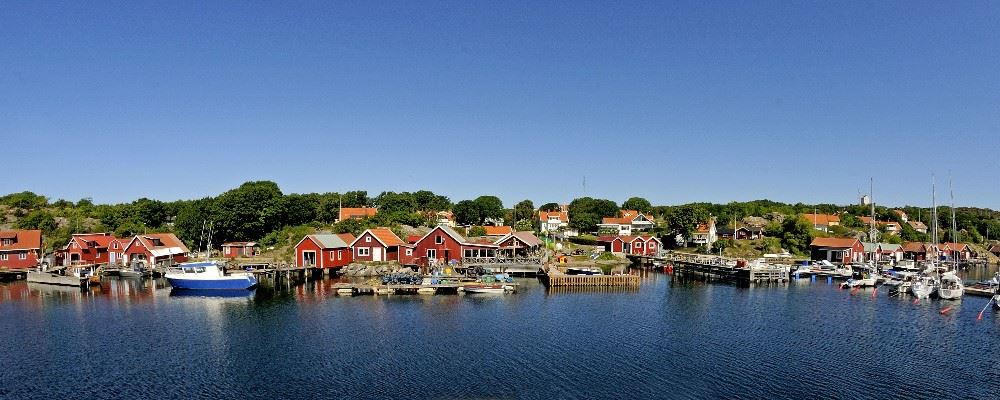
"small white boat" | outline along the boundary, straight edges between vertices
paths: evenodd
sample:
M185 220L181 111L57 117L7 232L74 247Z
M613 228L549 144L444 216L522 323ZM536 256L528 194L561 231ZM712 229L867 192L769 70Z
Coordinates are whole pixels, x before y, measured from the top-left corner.
M468 285L464 287L464 292L468 293L493 294L502 294L514 291L513 286L500 284L491 284L489 285L483 284L479 285Z
M933 294L934 294L937 288L937 282L932 276L921 276L912 282L910 289L911 293L918 299L924 299L928 298Z
M950 271L943 274L941 277L940 285L938 289L938 295L941 299L950 300L960 300L964 294L964 285L961 279L956 275L954 271Z
M354 291L352 288L341 288L336 290L337 295L345 296L349 296L353 295Z
M244 290L254 288L257 284L257 279L250 273L245 272L229 273L224 273L223 269L214 261L183 263L168 270L164 276L173 287L179 289L214 290Z

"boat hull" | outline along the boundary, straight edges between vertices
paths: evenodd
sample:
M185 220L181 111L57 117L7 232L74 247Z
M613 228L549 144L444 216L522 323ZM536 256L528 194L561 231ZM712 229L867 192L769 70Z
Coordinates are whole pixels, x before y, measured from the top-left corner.
M172 287L180 289L203 290L227 290L250 289L257 285L257 280L250 275L245 277L229 277L214 279L190 279L167 277L168 281Z

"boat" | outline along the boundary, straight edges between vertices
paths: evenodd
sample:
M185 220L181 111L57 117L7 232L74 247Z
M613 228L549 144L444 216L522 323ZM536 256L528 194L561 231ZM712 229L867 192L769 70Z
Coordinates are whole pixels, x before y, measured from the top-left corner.
M417 289L417 294L435 294L437 291L437 289L431 285L433 285L435 280L433 278L425 277L422 281L421 285L427 287L421 287Z
M938 228L937 223L938 218L937 214L936 191L934 181L932 176L932 234L933 252L934 258L931 262L929 267L919 276L915 279L910 288L911 293L919 299L929 298L937 289L938 282L935 277L938 273L938 268L935 264L938 260L938 241L937 232Z
M231 273L225 273L218 263L211 261L183 263L169 269L164 276L174 288L183 289L216 290L250 289L256 286L258 282L252 274L247 272Z
M941 275L940 285L938 289L938 295L941 299L950 300L960 300L964 293L964 286L962 280L956 275L954 271L950 271Z
M74 276L73 274L64 274L65 270L61 269L62 270L48 271L28 271L26 279L28 283L38 283L56 285L66 286L85 287L90 283L89 277Z
M464 292L476 294L476 293L483 294L501 294L511 292L514 290L514 287L510 285L500 284L473 284L464 286Z

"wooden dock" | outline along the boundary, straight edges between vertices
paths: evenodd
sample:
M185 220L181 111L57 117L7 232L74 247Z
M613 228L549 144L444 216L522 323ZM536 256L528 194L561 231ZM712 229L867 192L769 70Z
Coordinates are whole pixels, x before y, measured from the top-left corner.
M641 283L641 277L637 275L623 274L625 275L571 275L567 274L555 266L549 266L543 278L543 283L549 287L621 287L638 288Z
M771 265L773 264L739 266L738 260L718 257L684 255L670 260L668 265L675 276L686 277L697 275L707 279L716 279L724 281L731 281L744 284L781 283L788 282L790 277L790 268L785 265Z
M480 283L472 282L456 282L458 283L422 284L376 285L352 283L338 283L333 285L333 289L340 295L395 295L418 294L457 294L464 291L464 287L471 285L480 285ZM513 288L512 292L516 292L518 283L505 283L501 284Z

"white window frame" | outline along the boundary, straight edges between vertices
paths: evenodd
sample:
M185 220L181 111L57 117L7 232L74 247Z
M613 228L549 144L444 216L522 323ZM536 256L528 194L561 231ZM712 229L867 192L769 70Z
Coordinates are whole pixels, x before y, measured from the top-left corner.
M435 261L437 258L437 254L436 249L427 249L426 254L428 260L434 259Z
M319 261L322 259L318 257L316 257L316 251L312 250L303 250L300 256L300 260L303 266L309 265L305 262L305 256L308 252L313 254L313 259L317 264L313 265L314 266L318 265Z
M406 253L405 251L406 256L412 256L413 252L413 250L411 249L406 249Z
M643 242L639 241L635 243L634 247L638 249L640 249L644 247L643 244Z
M371 243L372 239L371 236L366 236L365 241L367 243Z
M436 235L435 240L435 244L444 244L444 239L443 235Z
M8 259L8 254L6 253L0 253L0 261L7 261Z
M330 261L334 261L335 259L335 252L331 252L330 255Z
M27 258L27 252L20 252L18 258L21 260L26 260Z
M371 248L367 247L361 247L357 248L357 255L360 256L370 256L371 252Z
M337 261L342 260L342 250L338 250L337 253Z

